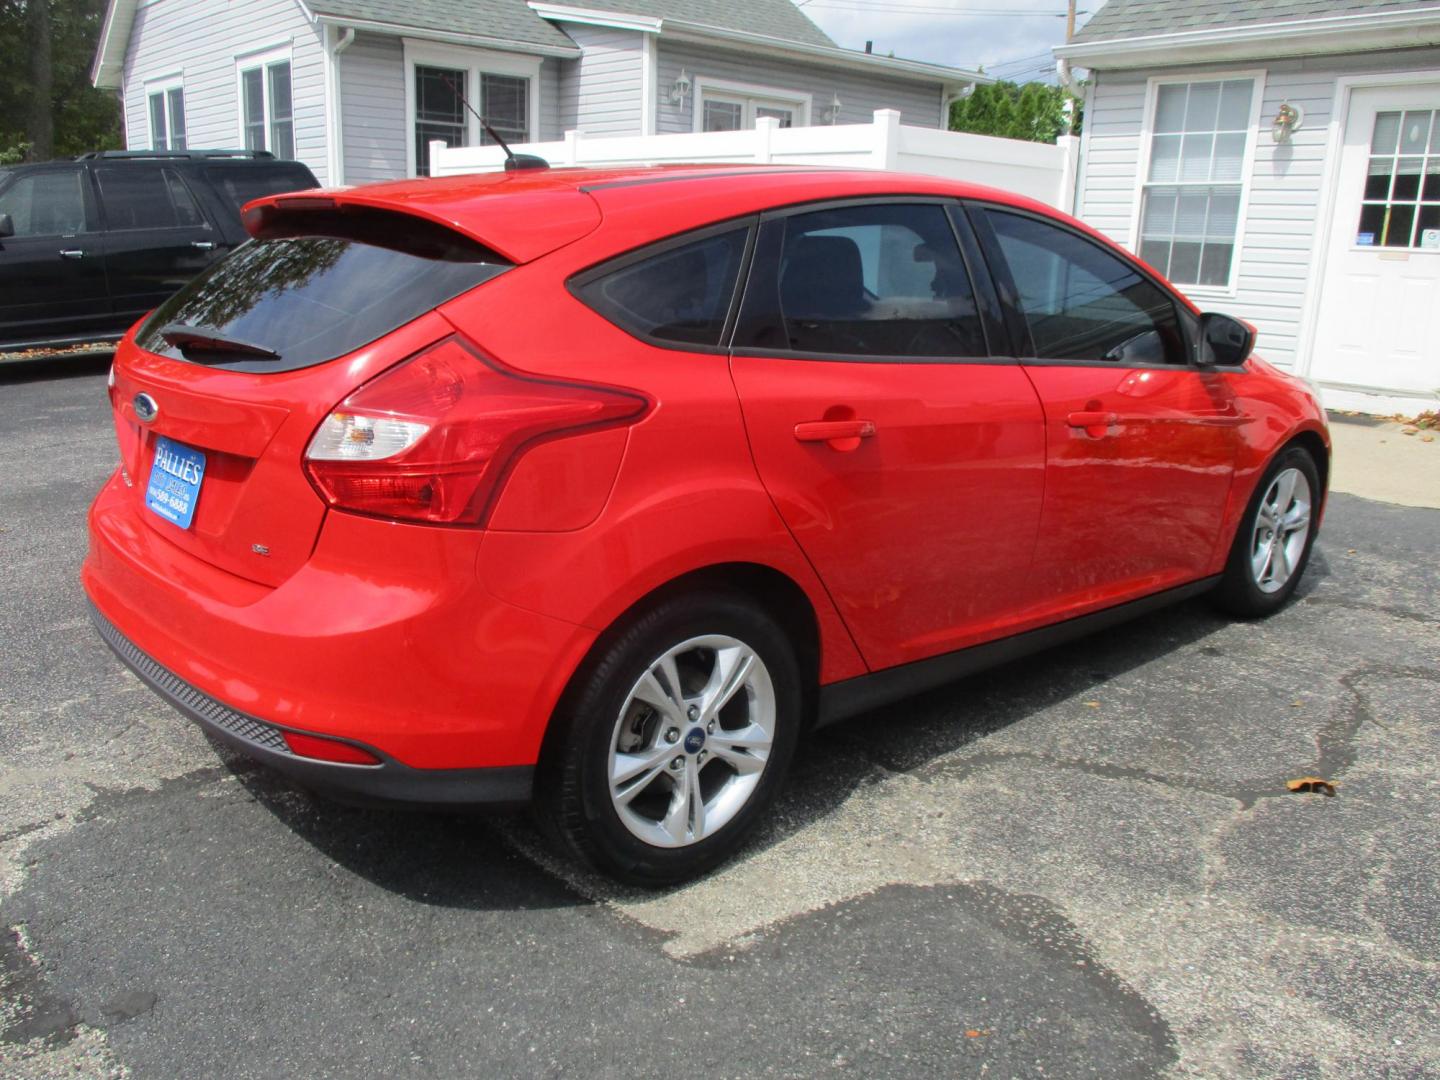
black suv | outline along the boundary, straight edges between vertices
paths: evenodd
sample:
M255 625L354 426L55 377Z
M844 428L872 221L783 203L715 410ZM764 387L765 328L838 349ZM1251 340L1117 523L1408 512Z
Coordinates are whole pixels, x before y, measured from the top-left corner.
M87 154L76 160L0 168L0 350L116 339L141 315L153 308L217 258L247 238L238 213L244 203L264 195L316 187L316 178L303 163L276 159L267 152L214 150L181 152L108 152Z

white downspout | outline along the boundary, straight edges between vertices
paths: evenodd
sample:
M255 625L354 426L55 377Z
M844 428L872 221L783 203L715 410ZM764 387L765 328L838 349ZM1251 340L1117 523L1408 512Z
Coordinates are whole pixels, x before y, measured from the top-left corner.
M332 187L344 185L344 156L342 142L341 99L341 83L339 63L339 55L354 42L356 34L355 28L347 27L340 31L339 38L331 44L327 27L326 40L327 66L329 79L328 94L327 137L328 149L327 162L327 184Z

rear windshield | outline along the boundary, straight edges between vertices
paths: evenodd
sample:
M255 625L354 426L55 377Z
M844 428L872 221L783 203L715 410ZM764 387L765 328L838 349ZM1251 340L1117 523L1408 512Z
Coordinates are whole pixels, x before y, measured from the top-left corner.
M135 342L150 352L232 370L263 372L287 371L315 365L355 351L507 269L509 265L478 248L471 252L449 250L442 258L335 236L294 236L255 240L242 245L157 308L138 333Z
M317 186L315 178L306 168L298 166L262 166L247 165L238 167L211 166L205 170L206 177L210 182L238 212L248 202L266 196L313 188Z

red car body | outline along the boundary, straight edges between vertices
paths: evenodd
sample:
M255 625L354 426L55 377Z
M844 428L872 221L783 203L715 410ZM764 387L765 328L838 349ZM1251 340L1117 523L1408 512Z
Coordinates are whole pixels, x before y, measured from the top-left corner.
M1300 442L1325 469L1329 449L1324 414L1308 387L1255 357L1236 367L1031 363L1000 353L961 364L792 359L754 349L655 347L601 316L568 287L577 274L690 229L825 201L909 198L983 202L1043 216L1138 264L1090 229L1024 198L934 178L873 172L697 168L616 172L553 170L427 180L270 198L250 207L248 221L314 208L374 208L433 223L479 241L515 266L344 357L298 370L263 374L213 368L139 348L132 330L116 352L111 393L122 462L93 504L83 582L109 643L165 696L244 751L325 787L430 802L526 800L556 706L595 643L651 597L694 581L726 580L772 606L803 641L822 719L851 714L902 691L1047 642L1044 628L1089 626L1083 617L1189 594L1219 576L1258 480L1280 448ZM333 508L305 468L306 448L337 404L400 362L431 348L471 350L502 375L628 397L629 415L516 445L495 477L482 525L428 524ZM203 450L209 460L193 523L185 529L146 509L144 491L159 436ZM140 394L159 406L149 423L135 414Z

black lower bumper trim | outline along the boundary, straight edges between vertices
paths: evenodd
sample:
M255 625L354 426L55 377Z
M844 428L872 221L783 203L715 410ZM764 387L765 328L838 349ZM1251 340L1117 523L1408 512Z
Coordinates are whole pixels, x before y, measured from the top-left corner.
M283 727L240 712L210 696L169 671L129 641L92 603L89 611L101 637L121 661L163 699L218 740L240 752L291 777L299 783L351 801L445 807L471 806L514 807L530 802L535 768L522 766L464 769L417 769L394 760L373 747L353 742L381 759L380 765L362 766L318 761L291 753L283 738Z

